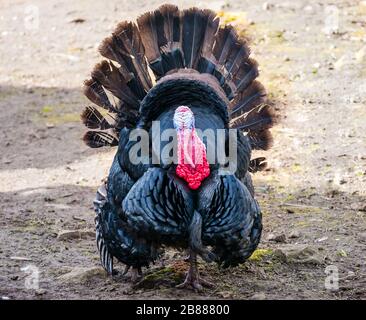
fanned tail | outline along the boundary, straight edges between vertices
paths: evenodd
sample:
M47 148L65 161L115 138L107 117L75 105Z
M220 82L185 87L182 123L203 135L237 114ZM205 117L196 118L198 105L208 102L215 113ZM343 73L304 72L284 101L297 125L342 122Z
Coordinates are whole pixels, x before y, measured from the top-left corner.
M161 105L159 111L140 114L146 110L141 104L152 91L153 83L159 80L158 84L167 79L181 83L186 80L179 80L179 75L182 75L181 79L193 79L198 82L203 81L209 86L213 83L207 77L211 77L218 84L211 86L212 90L229 101L223 115L228 114L228 126L242 131L247 134L253 149L268 149L272 142L270 130L274 123L274 113L271 105L267 100L263 86L255 80L258 75L257 62L250 58L250 50L246 40L239 37L234 28L230 25L220 26L218 17L213 11L194 8L180 11L175 5L166 4L151 12L147 12L139 17L136 24L132 22L121 22L110 37L104 40L99 49L101 54L110 61L103 61L95 67L92 73L92 79L85 82L85 95L100 108L106 109L110 113L112 122L103 117L96 107L87 107L82 116L84 124L93 131L87 132L84 138L87 144L93 147L118 144L118 134L122 127L134 127L141 118L152 121L148 117L156 116L165 109ZM114 95L113 104L109 99L109 94ZM206 77L199 77L194 73L206 74ZM173 72L177 75L174 79L169 77ZM152 73L156 79L151 79Z

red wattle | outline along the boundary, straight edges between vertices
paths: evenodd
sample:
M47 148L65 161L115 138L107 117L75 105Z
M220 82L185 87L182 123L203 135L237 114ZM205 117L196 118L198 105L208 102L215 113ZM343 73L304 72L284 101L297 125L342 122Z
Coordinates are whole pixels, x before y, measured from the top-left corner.
M207 159L206 151L205 146L196 134L193 128L190 133L186 128L183 132L178 135L178 164L176 170L176 174L187 182L190 189L195 190L199 188L202 182L205 178L209 176L210 172L210 168ZM187 162L187 158L189 159Z

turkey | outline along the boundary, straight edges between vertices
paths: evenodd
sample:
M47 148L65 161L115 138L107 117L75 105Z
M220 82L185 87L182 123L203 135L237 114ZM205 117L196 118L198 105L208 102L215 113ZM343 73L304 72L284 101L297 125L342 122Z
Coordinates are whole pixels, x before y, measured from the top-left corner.
M212 11L195 8L180 11L175 5L163 5L154 11L143 14L135 22L121 22L112 34L98 48L105 60L95 66L84 86L84 94L94 104L86 107L81 116L83 122L90 130L84 136L85 143L92 148L116 146L117 150L107 179L98 190L94 201L97 245L103 267L110 274L114 273L113 262L117 260L126 265L124 274L131 270L131 280L136 281L142 277L142 269L157 261L167 246L187 251L190 266L184 282L178 286L201 290L204 285L211 285L199 276L197 261L199 255L205 262L215 262L221 267L235 266L245 261L257 247L262 232L261 212L256 200L250 174L265 169L265 158L251 159L251 150L267 150L272 144L270 129L274 123L274 114L261 84L255 80L258 75L257 63L249 57L250 53L246 40L240 38L231 25L220 25L218 16ZM209 152L219 139L219 132L224 132L222 148L215 153ZM236 146L234 154L234 170L229 170L231 144ZM172 131L172 139L165 140L158 134ZM208 129L215 134L204 136L198 134ZM162 152L170 143L173 153Z

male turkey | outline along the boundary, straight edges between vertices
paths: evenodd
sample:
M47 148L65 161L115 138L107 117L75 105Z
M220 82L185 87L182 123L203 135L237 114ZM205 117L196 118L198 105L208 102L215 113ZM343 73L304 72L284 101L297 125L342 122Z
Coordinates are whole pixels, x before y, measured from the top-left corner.
M121 22L110 37L105 39L98 50L107 59L96 65L85 85L85 95L97 106L87 106L82 115L83 123L92 130L85 133L84 140L89 147L118 146L117 150L107 181L99 188L94 202L96 213L96 239L103 267L112 275L114 258L126 265L126 272L131 266L133 281L142 275L142 268L157 260L166 246L189 250L190 267L185 281L180 287L188 286L200 290L207 282L199 278L197 266L197 254L207 262L215 261L222 267L234 266L243 262L250 256L259 243L262 227L260 209L255 199L250 173L265 168L264 158L250 159L252 149L268 149L272 143L269 129L273 124L273 113L266 101L264 88L255 79L258 74L257 63L249 58L250 52L245 40L240 39L232 26L219 26L219 19L213 11L194 8L181 11L174 5L164 5L153 12L148 12L139 17L136 24L132 22ZM211 140L201 138L196 132L207 129L226 131L225 139L226 149L229 142L229 129L236 129L237 147L237 170L224 174L217 156L209 163L207 153ZM171 163L154 161L165 156L150 149L160 137L153 133L154 123L158 123L160 132L174 128L177 150L176 160ZM132 151L141 140L130 138L134 129L147 130L150 148L143 161L137 162L131 159Z

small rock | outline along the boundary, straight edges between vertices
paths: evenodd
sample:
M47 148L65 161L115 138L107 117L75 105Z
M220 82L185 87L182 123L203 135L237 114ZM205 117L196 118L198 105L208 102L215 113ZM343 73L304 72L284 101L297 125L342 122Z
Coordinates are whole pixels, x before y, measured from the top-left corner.
M262 6L262 9L266 11L272 9L274 6L273 5L268 3L269 2L264 2Z
M322 242L327 240L329 238L326 236L321 238L320 238L315 241L317 242Z
M316 265L322 264L324 260L318 253L315 249L310 247L306 245L286 245L274 251L274 256L285 262L290 263L301 263L318 264Z
M63 282L70 283L85 283L92 279L96 277L106 277L107 275L106 271L103 268L99 267L93 267L89 268L83 267L76 267L71 270L71 271L64 274L57 278Z
M265 300L266 298L266 296L264 292L261 292L257 293L250 297L251 300Z
M71 19L70 23L74 23L77 24L85 22L85 19L83 18L76 18L72 20Z
M9 258L12 260L21 261L32 261L32 259L27 257L13 256Z
M52 123L46 123L46 124L47 129L50 129L55 127L56 126Z
M55 201L55 199L51 197L47 196L45 198L44 196L44 201L47 202L51 202Z
M352 208L350 209L357 211L361 211L365 212L366 210L366 205L362 203L359 203L355 202L357 203L352 203L350 207Z
M286 235L282 233L277 235L275 234L269 234L267 238L268 241L272 241L282 243L286 242Z
M222 298L227 299L232 298L233 296L233 292L229 291L220 291L222 292L218 292L218 293Z
M19 276L15 275L16 276L11 276L10 279L14 281L18 280Z
M82 239L88 238L95 237L95 231L93 230L63 230L59 232L57 236L57 239L63 241L63 240L78 239Z
M10 300L10 298L6 296L1 296L1 300Z
M36 289L35 295L39 296L43 295L47 293L47 290L43 289L38 289L37 291Z
M366 232L362 232L364 233L360 233L359 236L359 237L362 242L366 242Z
M300 236L300 232L298 230L294 230L289 234L289 238L293 239L301 237Z
M304 7L304 11L309 12L313 12L313 7L310 5L308 5Z

